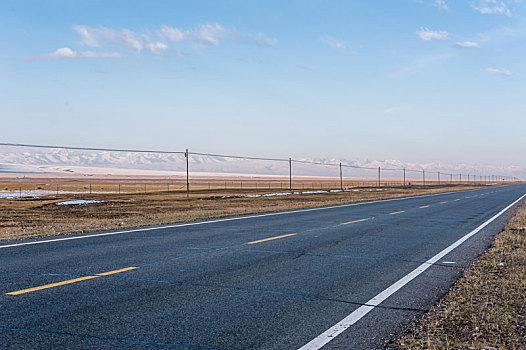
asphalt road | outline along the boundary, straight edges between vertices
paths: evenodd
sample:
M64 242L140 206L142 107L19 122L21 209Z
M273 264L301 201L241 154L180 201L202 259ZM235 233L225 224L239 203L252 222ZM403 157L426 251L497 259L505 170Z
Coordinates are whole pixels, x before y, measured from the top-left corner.
M2 242L0 246L0 348L5 349L111 349L115 348L134 349L173 347L204 349L297 349L309 344L306 348L343 349L380 348L391 334L399 332L417 315L428 309L450 286L466 266L489 245L494 235L500 231L516 206L501 212L526 193L526 185L491 187L479 190L282 213L278 213L123 231L66 236L36 241Z

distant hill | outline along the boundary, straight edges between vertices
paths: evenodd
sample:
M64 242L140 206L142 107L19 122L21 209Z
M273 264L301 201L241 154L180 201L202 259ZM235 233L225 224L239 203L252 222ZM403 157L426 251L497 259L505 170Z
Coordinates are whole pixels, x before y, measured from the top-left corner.
M27 151L22 152L11 149L0 153L0 172L38 172L79 173L132 174L137 172L143 174L164 174L168 172L183 173L186 168L186 163L183 155L125 152L109 152L73 151L61 149L55 149L31 152ZM483 165L428 163L424 164L412 163L406 163L396 160L354 160L327 158L302 158L301 161L336 164L340 162L345 165L368 168L372 169L359 169L344 167L344 176L351 177L377 177L377 167L382 167L382 178L400 178L403 173L399 170L387 170L404 168L418 170L419 172L407 172L407 177L420 178L422 168L428 173L426 178L431 179L437 178L438 174L432 172L441 171L443 179L448 179L447 173L454 173L454 178L458 179L458 174L496 174L523 178L526 174L523 169L514 166L502 167ZM244 160L244 159L191 155L190 160L190 169L193 173L197 172L221 174L288 175L289 169L288 162L284 161ZM338 176L339 172L338 166L327 166L297 163L293 163L293 174L300 176Z

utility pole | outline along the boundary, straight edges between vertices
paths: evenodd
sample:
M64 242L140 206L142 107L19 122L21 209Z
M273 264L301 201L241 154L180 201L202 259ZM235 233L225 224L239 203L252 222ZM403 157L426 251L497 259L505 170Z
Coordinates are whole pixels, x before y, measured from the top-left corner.
M423 177L423 184L425 187L425 170L422 171Z
M382 168L378 167L378 187L381 187L381 169Z
M289 160L289 191L292 192L292 161L290 157Z
M339 165L340 175L340 188L343 192L343 184L342 169L342 165L340 161Z
M406 184L406 170L404 167L403 172L404 186L405 188Z
M186 189L187 199L189 199L189 152L187 148L185 152L186 164Z

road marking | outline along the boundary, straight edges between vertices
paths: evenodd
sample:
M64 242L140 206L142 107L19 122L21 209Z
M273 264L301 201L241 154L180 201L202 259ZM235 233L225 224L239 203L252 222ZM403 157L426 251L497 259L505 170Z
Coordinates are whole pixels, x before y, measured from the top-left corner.
M396 211L398 212L393 212L388 215L394 215L406 212L404 211Z
M356 223L365 221L368 219L360 219L358 220L351 221L349 222L341 223L341 225L344 225Z
M92 234L79 236L68 237L26 242L4 245L0 245L0 249L5 248L48 243L80 239L100 237L137 232L141 232L165 229L209 224L232 221L274 216L291 214L322 210L326 210L371 204L419 198L431 197L455 193L455 191L447 192L416 196L412 196L371 201L365 202L355 203L315 208L302 209L287 211L260 214L237 217L225 218L206 221L184 223L154 227L150 227L126 230ZM477 191L480 189L473 189L475 190L459 191L457 192L466 192Z
M102 276L106 276L135 269L138 267L129 267L117 270L102 273L90 276L86 276L68 280L60 282L53 283L41 286L26 289L12 292L4 293L10 295L18 295L41 290L55 287L74 283L78 282L92 279L97 278Z
M426 205L424 206L418 207L422 209L424 208L427 208L431 205Z
M123 269L115 270L98 274L95 276L105 276L119 273L128 271L139 268L137 267L128 267Z
M265 239L250 242L247 244L255 244L264 242L274 240L288 237L297 235L295 234L285 234L287 235L278 236Z
M446 204L448 202L446 201L442 201L444 202L440 202L440 204Z
M453 201L460 201L462 199L456 199Z
M301 350L317 350L321 348L354 324L389 297L441 259L446 255L483 229L513 206L526 197L526 193L509 205L501 211L472 231L465 235L449 246L419 266L383 291L378 294L330 328L299 349Z

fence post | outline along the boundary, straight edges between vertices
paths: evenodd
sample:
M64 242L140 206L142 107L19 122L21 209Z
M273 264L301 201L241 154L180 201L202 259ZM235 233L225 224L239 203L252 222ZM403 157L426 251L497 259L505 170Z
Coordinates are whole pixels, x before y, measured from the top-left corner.
M340 161L339 165L340 175L340 188L343 192L343 184L342 169L342 165Z
M292 161L290 157L289 160L289 191L292 192Z
M89 184L89 193L92 194L92 186L93 185Z
M22 190L20 186L19 191L19 198L22 198Z
M187 199L189 199L189 153L187 148L185 152L186 164L186 189Z
M59 186L60 185L56 184L56 191L57 197L59 194Z

